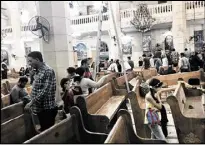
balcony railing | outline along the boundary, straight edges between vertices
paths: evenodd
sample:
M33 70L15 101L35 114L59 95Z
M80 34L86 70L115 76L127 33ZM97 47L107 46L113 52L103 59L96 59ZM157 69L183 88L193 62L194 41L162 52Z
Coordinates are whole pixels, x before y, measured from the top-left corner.
M99 15L97 14L93 15L83 16L80 16L76 18L72 18L71 23L73 25L78 25L92 23L98 22L99 18ZM104 13L102 17L103 21L108 21L108 15L109 17L108 13Z

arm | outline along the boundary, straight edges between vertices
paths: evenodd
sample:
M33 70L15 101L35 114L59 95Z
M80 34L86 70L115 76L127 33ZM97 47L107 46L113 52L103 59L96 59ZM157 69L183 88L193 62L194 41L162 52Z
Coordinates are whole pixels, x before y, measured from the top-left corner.
M35 96L31 96L31 98L33 98L31 102L31 106L33 103L39 103L37 104L41 103L41 99L42 101L43 99L46 95L49 90L50 82L52 81L53 77L54 74L55 76L54 72L49 72L51 71L47 72L46 72L42 78L40 79L38 83L41 84L41 87L37 88L38 90L38 92L33 94L35 94Z
M160 110L162 107L161 101L158 101L161 103L156 103L156 101L150 96L145 98L148 100L146 101L148 101L156 108Z
M88 86L92 88L97 88L101 86L106 79L106 76L103 76L98 82L92 81L94 80L86 79L87 83Z

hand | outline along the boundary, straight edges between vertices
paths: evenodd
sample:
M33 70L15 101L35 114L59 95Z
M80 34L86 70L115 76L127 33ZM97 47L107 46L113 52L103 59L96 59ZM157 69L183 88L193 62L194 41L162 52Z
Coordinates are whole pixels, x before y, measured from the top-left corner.
M27 104L26 105L24 108L25 110L29 110L31 106L31 102L30 102Z

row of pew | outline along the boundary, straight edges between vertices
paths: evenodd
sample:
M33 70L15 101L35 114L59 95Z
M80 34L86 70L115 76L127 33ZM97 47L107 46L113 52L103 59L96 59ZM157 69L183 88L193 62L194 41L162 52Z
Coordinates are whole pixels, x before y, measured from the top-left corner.
M114 74L109 75L106 83L101 87L87 97L86 98L79 96L76 100L76 106L71 108L70 114L67 114L67 118L61 121L50 128L39 134L36 133L32 122L32 118L30 114L24 111L21 103L12 105L1 110L1 114L4 114L1 121L1 143L166 143L165 141L149 139L151 134L149 128L144 123L145 102L143 97L140 96L139 90L139 86L142 80L136 73L133 72L128 74L127 73L128 81L136 83L129 83L129 86L132 87L131 92L127 92L125 84L124 76L117 78L116 79ZM179 141L179 143L187 143L186 138L190 137L190 133L194 135L196 143L204 143L204 111L202 103L200 100L202 96L201 92L196 91L190 95L190 90L186 90L186 88L180 84L176 88L174 94L167 97L167 101L171 108ZM130 100L132 110L136 129L136 133L134 132L130 115L127 109L126 104L127 100ZM192 110L187 111L187 103L194 102L186 98L188 97L198 101ZM191 77L195 77L197 72L201 75L202 72L198 71ZM11 137L17 133L19 135L14 138ZM183 76L189 75L187 72ZM17 112L17 107L19 110L19 115ZM15 127L16 131L12 131ZM181 118L185 119L182 122ZM175 77L178 78L177 74ZM203 83L202 79L200 78Z

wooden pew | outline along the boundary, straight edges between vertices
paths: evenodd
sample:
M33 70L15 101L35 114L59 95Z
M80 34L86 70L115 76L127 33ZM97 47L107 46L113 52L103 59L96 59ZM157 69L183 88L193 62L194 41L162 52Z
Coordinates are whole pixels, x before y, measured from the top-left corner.
M7 79L6 82L7 88L9 92L11 91L11 87L9 81Z
M18 102L20 103L13 104L9 106L5 107L1 109L1 123L3 123L18 116L23 114L24 110L24 107L23 102Z
M122 76L117 78L113 78L114 84L115 84L115 88L116 90L121 89L126 89L126 84L124 83L126 83L124 75ZM132 79L136 77L136 74L133 72L129 72L131 73L127 73L127 76L128 82L132 80ZM130 88L132 88L132 85L129 83L128 83Z
M202 80L202 72L203 74L202 70L198 71L190 72L178 73L166 75L155 76L154 78L156 78L163 82L164 84L165 82L168 86L172 85L176 85L178 80L178 78L183 78L184 80L184 81L188 82L188 79L193 78L197 78L201 80L203 82L205 82L205 80Z
M138 77L134 79L136 79L136 84L132 90L132 91L127 94L129 95L127 95L130 101L131 107L133 114L136 130L139 136L145 138L150 138L151 136L151 132L148 126L144 124L145 110L145 98L140 95L139 89L140 89L139 87L142 81L143 80L139 77Z
M6 83L2 83L1 86L1 94L5 95L9 94L9 91Z
M3 104L3 108L10 105L10 94L5 95L1 94L2 104Z
M108 133L109 131L109 124L111 127L116 120L115 115L119 108L126 108L126 103L125 98L126 100L126 94L127 90L116 90L114 87L113 81L109 83L108 83L94 92L85 98L85 97L80 96L76 99L76 103L77 105L80 109L82 113L84 124L85 122L86 129L93 132L97 132Z
M25 113L17 117L5 122L1 124L1 143L22 143L32 137L37 134L34 127L30 113Z
M85 128L80 109L77 107L75 106L70 109L70 114L67 114L67 118L59 123L44 131L30 139L23 143L29 144L34 143L36 144L41 143L47 144L50 143L95 143L103 143L107 137L107 134L103 133L90 132Z
M144 80L146 80L152 78L153 76L157 76L157 70L154 68L145 69L139 68L134 68L134 72L139 75L142 76Z
M143 143L147 144L154 143L154 144L159 143L166 143L166 141L161 140L157 140L142 138L138 136L138 131L135 135L135 132L134 132L131 120L131 117L128 111L123 109L119 111L119 116L117 121L113 128L110 132L107 138L104 143L115 144L115 143L119 144L121 143L128 144L128 143L132 144L136 143L143 144Z
M198 90L186 90L183 85L184 84L179 84L176 89L173 95L171 95L167 97L167 101L170 106L176 129L179 141L179 143L205 143L205 116L204 109L202 103L202 94L203 93ZM192 95L194 96L189 96Z
M110 82L112 79L117 77L117 73L111 73L106 75L106 79L105 82L100 86L102 86Z

